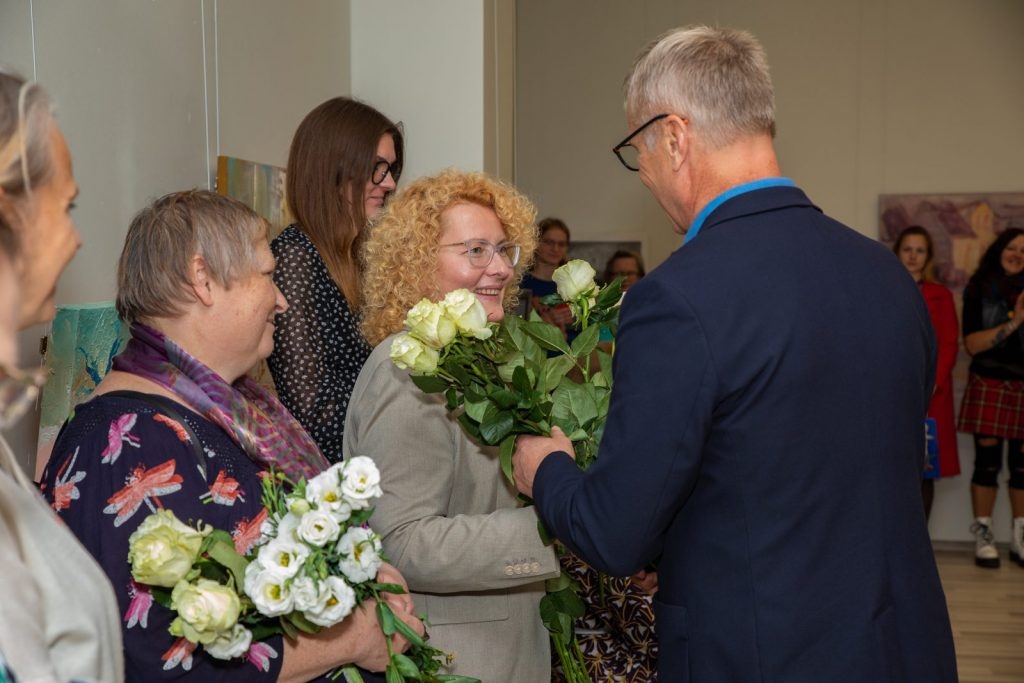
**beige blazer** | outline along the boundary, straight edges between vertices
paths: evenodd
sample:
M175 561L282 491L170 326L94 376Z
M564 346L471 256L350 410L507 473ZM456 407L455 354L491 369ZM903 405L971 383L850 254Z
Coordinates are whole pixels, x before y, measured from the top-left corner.
M0 595L0 650L18 679L24 683L65 683L70 680L119 683L125 679L120 621L115 596L106 575L92 557L54 514L19 467L6 442L0 436L0 575L3 579L3 591Z
M426 395L388 358L391 337L376 347L357 379L347 413L343 451L346 458L361 455L372 457L381 471L383 492L370 523L384 538L385 552L409 582L418 612L426 613L431 644L456 656L449 672L476 677L487 683L547 683L550 679L549 637L539 618L539 601L544 594L544 580L558 575L559 565L553 549L542 544L538 532L538 520L532 507L521 507L499 467L497 448L481 447L467 437L457 422L447 415L441 394Z

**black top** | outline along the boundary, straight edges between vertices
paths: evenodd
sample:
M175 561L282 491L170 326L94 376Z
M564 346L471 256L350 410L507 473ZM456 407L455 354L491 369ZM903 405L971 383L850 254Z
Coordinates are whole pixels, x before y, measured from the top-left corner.
M1019 289L1019 279L1015 282L1002 277L1002 281L968 284L963 293L962 332L964 338L975 332L996 327L1009 321ZM1002 343L988 350L975 354L969 368L971 373L994 379L1024 380L1024 338L1019 328Z
M344 424L350 396L359 372L372 350L360 333L358 319L329 273L323 259L306 234L293 224L272 241L271 248L277 262L274 279L289 304L288 310L276 318L275 349L267 360L280 400L311 435L330 462L341 461Z

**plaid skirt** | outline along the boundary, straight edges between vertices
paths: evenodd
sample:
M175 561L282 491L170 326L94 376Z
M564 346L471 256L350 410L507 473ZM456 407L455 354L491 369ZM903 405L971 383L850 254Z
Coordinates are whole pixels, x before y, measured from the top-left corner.
M980 434L1011 439L1024 439L1024 380L1001 380L983 377L970 373L961 405L958 422L958 431L973 434Z

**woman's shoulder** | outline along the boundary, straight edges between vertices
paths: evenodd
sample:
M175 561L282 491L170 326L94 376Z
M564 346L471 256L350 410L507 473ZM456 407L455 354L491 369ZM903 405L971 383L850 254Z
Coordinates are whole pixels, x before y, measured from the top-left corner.
M283 229L270 243L272 253L278 258L289 255L304 254L320 258L318 250L307 234L295 223Z

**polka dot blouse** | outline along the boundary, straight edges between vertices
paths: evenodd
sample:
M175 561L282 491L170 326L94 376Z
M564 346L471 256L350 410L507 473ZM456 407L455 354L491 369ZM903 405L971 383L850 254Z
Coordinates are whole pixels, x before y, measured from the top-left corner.
M344 424L350 396L358 375L372 350L359 332L357 316L352 313L342 293L331 277L321 256L306 234L293 224L272 241L271 248L277 262L274 279L289 304L288 310L276 318L275 347L268 363L280 400L307 430L329 461L341 461Z

